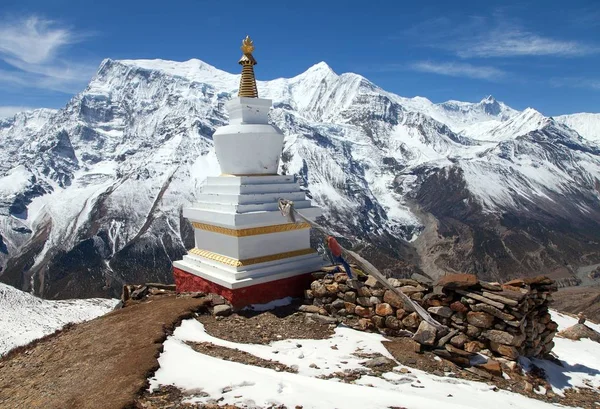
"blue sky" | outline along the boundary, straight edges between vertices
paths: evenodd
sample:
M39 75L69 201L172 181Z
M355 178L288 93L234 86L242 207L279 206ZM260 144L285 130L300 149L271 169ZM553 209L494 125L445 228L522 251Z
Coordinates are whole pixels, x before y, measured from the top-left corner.
M352 1L314 0L296 1L207 1L197 0L147 1L2 0L0 11L0 118L23 107L62 107L76 93L83 90L103 59L161 58L181 61L197 58L229 72L238 72L239 42L248 33L256 43L257 77L263 80L297 75L315 63L326 61L336 73L353 72L361 74L385 89L407 97L420 95L439 103L449 99L477 101L490 94L519 110L532 106L547 115L581 112L600 112L600 0L494 2L490 1Z

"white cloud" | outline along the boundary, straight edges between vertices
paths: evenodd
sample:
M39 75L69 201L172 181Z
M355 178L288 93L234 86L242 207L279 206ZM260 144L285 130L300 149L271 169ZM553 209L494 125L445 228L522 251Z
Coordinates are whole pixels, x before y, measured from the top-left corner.
M424 45L448 51L461 58L481 58L504 57L536 56L578 57L600 53L600 48L597 44L571 40L561 39L536 33L529 30L517 20L509 18L502 11L497 11L490 16L471 16L467 17L447 16L435 18L419 22L404 31L404 36L409 37L414 44Z
M34 16L25 18L0 21L0 59L11 67L0 71L0 87L39 88L71 93L79 91L91 77L95 71L96 65L75 63L60 56L66 51L68 46L84 40L88 36L64 27L53 21Z
M78 41L74 34L65 28L56 27L53 21L43 19L36 16L32 16L25 19L10 21L6 21L0 25L0 53L13 57L26 63L37 64L47 61L53 58L61 47Z
M0 119L3 118L11 117L17 113L25 111L27 111L35 109L35 108L23 106L0 106Z
M555 87L570 87L586 89L590 90L596 90L600 91L600 79L594 79L578 77L566 77L564 78L554 78L550 80L550 84Z
M455 77L463 77L488 80L492 81L500 79L506 75L505 71L489 66L478 66L466 63L450 62L442 62L420 61L410 65L411 68L416 71L426 72Z
M492 30L479 36L472 41L468 40L455 44L457 54L461 57L467 58L474 57L480 57L484 58L491 57L530 56L547 56L578 57L597 53L600 49L574 41L564 41L541 36L516 28L509 29L505 27Z

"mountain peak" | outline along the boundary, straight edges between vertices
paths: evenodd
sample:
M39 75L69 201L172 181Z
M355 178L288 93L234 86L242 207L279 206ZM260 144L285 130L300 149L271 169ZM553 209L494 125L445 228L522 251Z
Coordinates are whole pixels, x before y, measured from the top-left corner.
M485 104L490 104L497 103L497 101L492 95L488 95L480 101L480 103Z
M335 73L327 63L323 61L322 61L318 63L309 68L305 73L318 73L326 75L330 74L334 74L335 76Z

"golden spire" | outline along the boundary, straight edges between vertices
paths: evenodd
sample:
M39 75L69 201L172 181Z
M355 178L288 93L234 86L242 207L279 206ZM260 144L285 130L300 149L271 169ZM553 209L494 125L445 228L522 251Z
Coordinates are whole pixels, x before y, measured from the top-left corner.
M241 49L244 55L241 58L238 63L243 66L238 95L238 96L243 97L258 98L258 94L257 89L253 66L257 64L257 63L252 54L254 50L254 44L248 35L242 42Z

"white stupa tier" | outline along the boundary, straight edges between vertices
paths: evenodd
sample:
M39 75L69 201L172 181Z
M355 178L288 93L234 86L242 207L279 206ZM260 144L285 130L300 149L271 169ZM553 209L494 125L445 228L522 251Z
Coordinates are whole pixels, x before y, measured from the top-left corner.
M180 261L174 262L174 272L178 289L189 291L194 290L221 289L225 296L233 294L235 290L272 282L277 282L318 270L324 261L310 246L310 225L290 223L278 210L278 200L282 198L294 201L295 207L306 217L313 220L321 214L320 209L312 206L293 175L276 175L283 146L283 134L267 122L272 100L255 98L237 97L228 102L226 106L230 114L230 124L218 129L213 136L215 149L222 173L220 177L209 177L203 186L197 202L190 208L184 209L183 215L192 222L195 233L195 247ZM244 299L255 300L246 293ZM197 277L191 279L183 273ZM270 290L262 286L262 292Z

